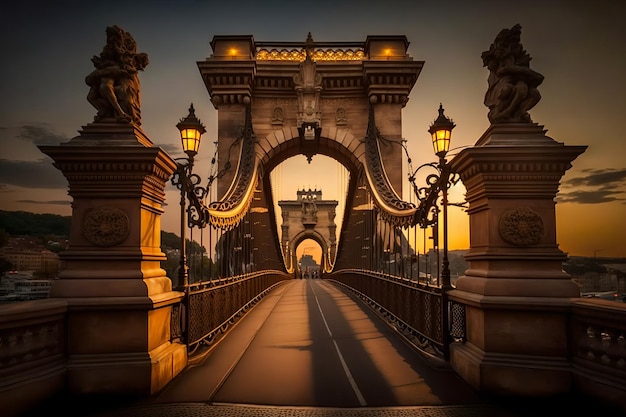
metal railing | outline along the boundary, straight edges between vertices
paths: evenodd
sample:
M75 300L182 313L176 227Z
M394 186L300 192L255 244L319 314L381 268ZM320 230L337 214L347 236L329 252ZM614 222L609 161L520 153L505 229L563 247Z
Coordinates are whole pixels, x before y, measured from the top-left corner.
M447 355L449 336L448 314L444 314L444 310L449 308L445 294L441 287L427 286L410 279L391 275L387 275L365 270L341 270L326 275L325 279L335 282L352 292L389 321L412 343L420 350L426 354L437 358L446 359ZM450 316L455 318L454 322L455 334L464 334L464 319L460 322L461 313ZM461 311L457 305L456 311Z
M183 302L175 306L172 315L172 339L180 338L188 347L188 351L190 355L202 348L210 345L233 324L279 283L293 277L281 271L262 271L192 284L186 287Z

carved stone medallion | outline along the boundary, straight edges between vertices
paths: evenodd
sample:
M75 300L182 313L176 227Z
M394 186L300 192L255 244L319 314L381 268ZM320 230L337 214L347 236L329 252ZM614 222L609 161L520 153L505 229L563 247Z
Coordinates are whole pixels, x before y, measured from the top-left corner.
M541 216L536 212L529 208L523 207L519 208L511 209L506 211L501 215L499 223L499 233L503 240L515 246L528 246L538 244L544 236L544 226Z
M129 234L129 219L127 215L123 210L116 208L103 206L90 210L86 215L84 219L82 228L84 237L91 243L98 246L108 247L117 245L125 241Z

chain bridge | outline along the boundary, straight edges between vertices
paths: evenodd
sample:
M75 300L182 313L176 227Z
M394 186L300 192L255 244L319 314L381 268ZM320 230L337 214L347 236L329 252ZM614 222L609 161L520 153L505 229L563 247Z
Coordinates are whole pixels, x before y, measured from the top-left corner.
M174 160L141 130L137 76L123 68L146 65L131 41L103 51L110 55L126 47L119 66L95 69L89 100L99 113L68 143L40 148L66 176L73 201L70 246L62 255L64 267L47 300L0 311L1 400L15 414L34 406L24 399L49 400L63 394L78 398L138 397L134 407L112 410L119 415L200 415L390 415L523 415L523 409L548 398L566 399L566 410L580 408L581 397L625 407L626 310L615 303L580 298L580 289L561 268L566 257L556 241L555 200L561 178L586 146L568 146L547 136L547 129L531 120L528 112L539 100L537 88L544 78L529 67L517 25L502 32L482 57L490 74L485 100L490 126L474 144L447 160L453 123L442 106L430 129L437 161L413 170L402 134L402 111L425 63L409 56L406 36L369 36L361 42L316 42L310 34L304 42L260 42L249 36L215 36L211 43L213 54L196 64L218 117L215 168L205 185L194 172L194 159L205 129L192 107L178 125L187 158ZM334 230L334 206L316 205L312 193L300 196L295 209L277 204L270 173L283 162L295 155L331 157L349 172L340 229ZM470 237L466 271L451 277L447 243L447 189L461 180L464 185ZM181 247L177 276L167 276L161 265L160 219L169 183L180 191ZM323 250L319 279L302 279L294 251L307 238L313 238ZM437 262L432 267L418 247L417 236L430 236ZM194 254L187 239L206 233L205 251ZM106 33L133 40L123 29L111 26ZM430 169L425 184L419 185L416 172ZM402 190L408 176L410 189Z

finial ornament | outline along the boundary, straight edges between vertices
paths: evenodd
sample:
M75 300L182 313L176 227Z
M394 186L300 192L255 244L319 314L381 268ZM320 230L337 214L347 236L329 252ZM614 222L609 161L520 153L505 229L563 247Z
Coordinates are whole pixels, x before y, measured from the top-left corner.
M149 62L148 55L144 53L137 53L136 42L130 34L117 26L110 26L106 28L107 42L99 56L93 56L91 60L96 68L84 80L90 89L86 99L98 110L93 122L110 123L130 123L141 126L141 118L140 87L138 72L144 70Z
M485 96L484 103L489 109L488 118L492 124L505 123L532 123L528 111L540 101L541 96L537 88L543 81L544 77L530 68L529 64L531 59L520 42L521 32L521 26L517 24L510 29L503 29L496 37L489 50L482 53L483 66L489 68L488 89Z

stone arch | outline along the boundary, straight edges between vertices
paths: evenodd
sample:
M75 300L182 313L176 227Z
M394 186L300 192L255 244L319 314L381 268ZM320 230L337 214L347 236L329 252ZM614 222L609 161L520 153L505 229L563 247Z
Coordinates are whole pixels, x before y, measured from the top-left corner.
M342 226L341 234L347 225L347 220L355 193L364 180L363 171L364 145L362 139L358 139L347 129L340 129L331 128L322 130L316 155L323 155L335 160L346 168L350 175L343 218L341 222ZM272 201L271 188L266 185L271 184L270 175L271 171L281 163L293 156L302 155L301 140L297 129L284 128L275 130L257 141L255 149L260 168L260 179L259 186L263 188L266 202ZM316 232L314 240L318 242L323 251L322 266L330 269L334 263L334 259L328 256L328 245L320 234ZM289 247L294 251L290 258L286 258L290 271L296 263L294 242L290 242ZM268 204L268 218L276 219L275 207ZM273 220L272 223L274 236L278 237L278 225ZM340 239L334 250L334 257L339 251L342 243ZM279 253L283 252L279 246ZM303 236L302 240L308 238Z
M328 246L323 236L318 232L314 230L304 230L297 234L293 240L294 242L293 249L294 247L293 256L296 257L296 250L299 245L304 241L309 239L314 241L319 244L322 250L322 257L320 261L320 264L322 268L322 271L326 271L329 265L328 252ZM293 259L294 265L297 264L297 259Z
M331 127L322 128L318 144L318 153L332 158L343 165L352 173L360 173L365 151L363 140L354 136L349 129ZM270 170L291 156L302 154L300 135L296 127L287 127L274 130L257 141L256 146L256 153L258 159L265 170Z

